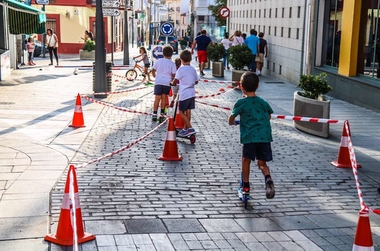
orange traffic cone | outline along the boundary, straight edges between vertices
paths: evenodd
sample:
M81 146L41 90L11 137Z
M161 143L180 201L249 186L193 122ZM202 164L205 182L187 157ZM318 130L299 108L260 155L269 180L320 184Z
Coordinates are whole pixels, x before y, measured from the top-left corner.
M178 129L183 129L184 127L184 123L179 113L179 104L180 100L179 102L178 100L177 109L175 120L175 128Z
M172 88L170 88L170 91L168 95L170 97L174 96L173 95Z
M72 180L73 184L75 205L75 215L76 221L75 223L78 243L83 243L95 239L95 235L84 232L78 191L75 168L71 164L68 174L66 182L64 194L62 203L60 215L56 234L50 234L46 235L44 239L47 241L58 244L64 246L74 246L74 232L72 222L74 222L73 202L70 197L70 181Z
M342 168L352 168L348 146L348 136L352 137L351 136L350 129L348 121L345 121L344 124L341 138L340 147L338 155L338 160L334 161L331 162L331 164L337 167ZM346 124L347 124L349 131L349 132L347 135L346 128ZM359 168L362 166L359 164L357 164L357 167Z
M70 126L71 127L85 127L84 122L83 114L82 110L81 99L79 92L76 99L76 101L73 118L72 123Z
M173 118L169 118L169 122L168 127L163 153L158 159L161 160L174 161L178 161L182 160L182 156L178 155L178 150L176 138L176 132L174 124L174 120Z
M374 249L372 237L368 212L359 212L359 218L356 231L353 248L352 251L374 251Z

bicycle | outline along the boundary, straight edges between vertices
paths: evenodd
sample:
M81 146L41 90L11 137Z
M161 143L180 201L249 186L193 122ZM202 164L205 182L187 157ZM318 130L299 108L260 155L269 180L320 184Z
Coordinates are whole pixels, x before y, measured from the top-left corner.
M146 75L144 71L144 67L138 64L138 60L137 62L134 58L135 64L133 68L127 71L125 75L128 81L132 81L136 79L138 75L144 77L145 80L146 76ZM148 69L148 79L152 80L153 78L153 76L151 72L151 69Z

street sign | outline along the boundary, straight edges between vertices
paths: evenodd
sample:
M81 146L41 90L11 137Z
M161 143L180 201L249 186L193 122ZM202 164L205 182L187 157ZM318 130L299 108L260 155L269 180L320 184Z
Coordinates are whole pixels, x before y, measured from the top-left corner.
M162 53L163 47L161 46L157 46L153 47L152 45L152 57L157 60L158 59L165 57L163 55L163 51Z
M226 6L222 6L219 10L218 12L220 17L225 18L227 18L230 14L230 9Z
M120 14L120 10L113 8L103 8L102 11L104 16L119 16Z
M120 7L120 3L119 1L109 0L103 0L102 3L102 7L105 8L103 7L110 8L118 8Z
M44 5L48 5L49 4L49 0L36 0L36 4Z
M161 26L161 34L165 36L167 36L171 35L174 31L174 25L172 23L168 22L164 22Z

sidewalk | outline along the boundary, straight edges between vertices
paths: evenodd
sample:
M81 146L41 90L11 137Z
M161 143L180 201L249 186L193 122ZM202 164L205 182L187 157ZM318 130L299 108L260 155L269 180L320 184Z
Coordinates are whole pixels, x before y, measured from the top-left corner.
M250 208L246 210L238 199L236 192L240 175L241 149L239 142L239 128L227 125L228 111L210 105L230 108L241 95L241 90L228 90L226 94L203 100L211 106L197 103L193 116L193 125L197 132L197 140L194 145L184 139L177 139L179 152L183 157L182 162L167 162L156 160L162 154L166 133L166 124L131 148L106 159L77 170L81 208L86 232L96 234L96 240L80 245L80 250L240 250L351 250L360 208L354 177L351 168L336 168L329 163L337 158L343 125L331 125L329 139L318 138L296 130L288 120L272 119L274 161L269 163L276 186L276 197L270 201L265 198L262 176L253 164L251 174L253 200L249 201ZM159 124L152 123L149 116L120 111L81 99L86 128L69 128L73 114L76 94L92 94L92 70L80 70L77 76L73 74L73 68L61 68L47 67L48 59L37 58L35 67L24 67L13 72L11 77L0 83L0 250L73 250L43 241L45 234L56 232L67 174L68 164L83 164L121 148L143 136ZM357 162L363 166L358 172L365 203L373 209L379 207L378 192L380 177L379 161L380 119L379 113L331 98L331 119L349 120ZM262 75L258 94L269 102L276 114L292 115L294 85ZM153 87L109 96L101 101L117 106L143 112L151 112L153 100ZM228 85L218 82L231 80L231 71L225 71L225 78L211 77L211 70L207 70L204 79L217 81L199 83L196 88L200 95L214 94ZM380 216L371 213L370 217L375 250L380 250ZM114 76L112 90L124 90L143 86L137 82L130 83ZM59 65L92 65L89 61L80 61L76 58L63 57ZM122 65L122 52L115 56L115 65ZM138 54L135 48L130 50L132 56ZM126 71L113 71L122 76Z

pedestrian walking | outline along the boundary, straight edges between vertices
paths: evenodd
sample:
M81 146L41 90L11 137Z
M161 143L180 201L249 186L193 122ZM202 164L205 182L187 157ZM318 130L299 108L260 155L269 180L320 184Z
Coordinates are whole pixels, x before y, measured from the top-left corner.
M257 56L256 55L257 71L257 75L260 77L263 66L264 61L264 57L267 58L268 56L268 49L267 42L264 38L264 34L265 33L261 32L259 34L259 42L260 40L259 48L259 52Z
M86 44L87 40L91 39L89 37L89 31L87 30L85 30L84 35L85 36L80 39L84 40L84 44L85 42Z
M211 38L206 35L207 34L206 30L202 29L200 35L196 37L191 47L191 55L192 53L193 55L195 47L197 50L197 55L199 64L200 76L204 76L205 75L203 71L204 70L204 66L207 61L207 46L210 44L212 44Z
M174 86L180 83L179 88L179 113L184 123L184 128L177 135L184 137L195 133L195 131L192 127L191 122L191 110L195 109L195 85L199 82L199 77L194 67L190 65L192 55L190 51L185 50L180 53L180 57L182 65L178 70L172 83Z
M255 29L251 29L250 32L250 36L248 36L244 42L249 48L251 51L253 56L249 67L249 70L253 72L256 72L256 56L258 53L260 49L259 44L260 46L260 42L258 37L257 36L257 32Z
M33 61L33 55L35 47L34 39L33 37L29 37L27 43L26 47L27 45L28 57L28 65L35 65L35 63Z
M158 59L154 65L152 70L152 74L155 78L154 93L155 97L153 109L152 121L157 121L157 112L160 103L161 105L161 115L159 119L160 123L164 121L166 113L165 109L167 96L170 91L170 84L176 73L176 67L174 63L171 59L173 52L173 48L170 46L166 46L162 49L164 58Z
M242 36L241 36L242 34L240 30L236 30L234 33L229 39L232 43L231 47L232 46L237 46L235 45L243 44L244 42L244 40Z
M224 69L230 69L228 60L229 54L229 49L232 44L232 43L229 39L229 37L227 33L226 33L224 37L225 38L221 40L221 45L222 43L224 47L226 52L225 56L223 57L223 61Z
M244 194L249 196L250 190L249 176L250 172L250 164L257 159L257 164L265 178L265 184L266 198L273 198L275 194L274 184L270 174L270 169L266 162L272 160L271 142L273 141L272 136L272 131L270 121L271 115L273 111L270 105L263 99L256 95L256 91L259 85L259 77L254 73L248 71L241 76L241 90L247 96L240 99L235 103L228 121L230 125L236 125L235 117L240 116L240 120L239 124L240 128L240 141L243 145L242 170L242 177L243 183L240 191L239 196Z
M171 87L173 95L173 97L169 107L173 107L174 105L174 103L178 95L179 87L179 83L176 85ZM180 58L176 58L174 61L174 62L176 66L177 70L178 72L178 70L181 66L181 60Z
M53 65L53 53L56 60L57 65L57 67L59 63L58 60L58 39L57 35L53 32L53 30L49 28L47 31L46 41L45 42L48 48L50 59L50 64L48 65Z

